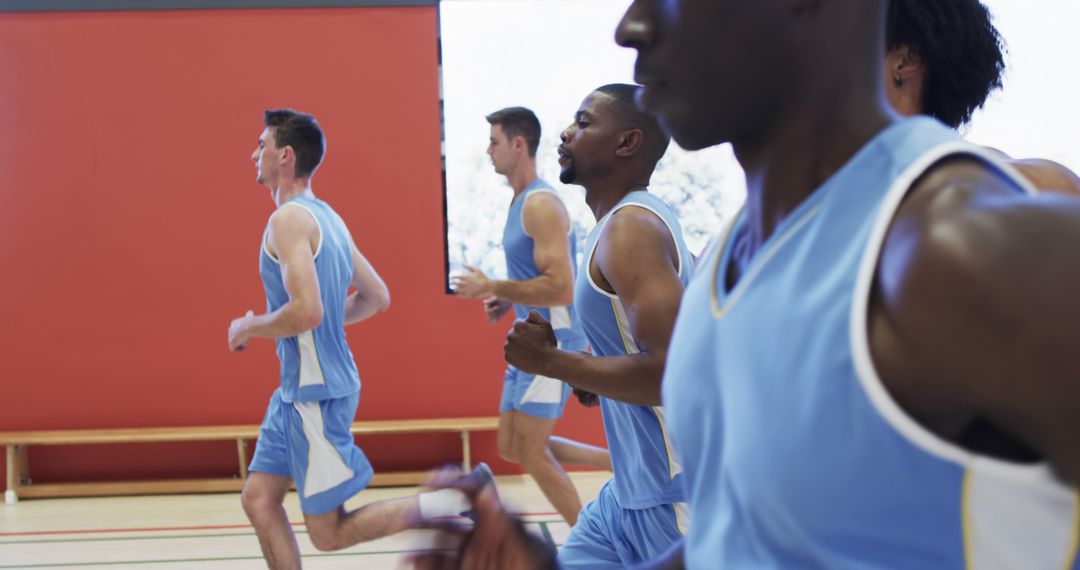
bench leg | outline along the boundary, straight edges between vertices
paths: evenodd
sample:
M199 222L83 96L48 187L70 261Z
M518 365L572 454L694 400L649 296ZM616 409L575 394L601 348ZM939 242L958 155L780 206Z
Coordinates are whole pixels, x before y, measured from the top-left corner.
M15 504L18 500L17 490L21 487L29 484L29 473L27 449L25 445L7 445L6 450L7 474L7 487L5 493L5 503L10 505Z
M471 469L471 456L469 431L462 431L461 433L463 449L463 461L462 463L464 472L468 473Z
M240 479L246 481L248 474L247 451L247 441L243 439L237 439L237 447L239 462L239 469Z

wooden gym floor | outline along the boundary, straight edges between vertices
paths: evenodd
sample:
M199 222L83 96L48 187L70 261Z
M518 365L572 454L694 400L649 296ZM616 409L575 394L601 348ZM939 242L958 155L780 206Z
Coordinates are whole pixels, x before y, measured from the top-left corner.
M238 493L201 495L24 500L14 505L0 505L0 569L27 568L128 568L137 570L158 569L265 569L257 540L240 507ZM429 535L415 530L332 553L321 553L312 548L301 523L295 526L306 569L397 569L404 553L431 545ZM528 476L498 476L499 493L512 510L522 513L530 529L560 546L570 531ZM584 503L592 500L612 474L605 472L576 472L571 474ZM346 504L350 508L381 499L416 493L416 488L367 489ZM290 493L285 506L293 523L303 522L295 493Z

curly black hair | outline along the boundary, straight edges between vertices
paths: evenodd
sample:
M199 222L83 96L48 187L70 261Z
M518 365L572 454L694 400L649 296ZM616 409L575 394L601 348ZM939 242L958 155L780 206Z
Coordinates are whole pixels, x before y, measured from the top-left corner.
M886 36L888 50L906 46L921 57L925 70L923 101L923 112L954 128L967 123L975 110L981 107L992 92L1002 87L1002 76L1005 66L1003 53L1005 49L1004 43L994 25L988 9L977 0L889 0Z

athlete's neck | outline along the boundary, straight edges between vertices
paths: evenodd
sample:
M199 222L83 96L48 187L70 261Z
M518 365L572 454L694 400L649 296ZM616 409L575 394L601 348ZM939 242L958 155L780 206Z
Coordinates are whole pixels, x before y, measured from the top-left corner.
M590 184L585 186L586 194L585 199L587 204L598 221L614 208L622 199L632 192L647 189L649 181L648 176L644 180L630 181L625 181L614 184Z
M899 118L884 106L883 99L865 100L859 101L842 100L815 110L790 115L757 138L733 143L736 156L745 172L747 182L746 223L747 252L752 256L786 218L876 135Z
M506 177L514 192L514 199L519 195L538 178L534 159L525 159L520 161L511 174Z
M276 206L279 207L297 196L304 195L313 198L314 194L312 190L310 178L294 179L282 183L278 186L271 189L271 194Z
M878 133L898 118L886 101L884 78L885 41L883 25L865 25L869 22L885 22L886 2L845 0L831 3L802 3L815 8L806 10L805 30L823 33L820 41L810 42L796 57L797 63L784 78L786 85L770 99L762 101L762 107L753 115L753 121L742 126L745 130L731 140L736 156L747 175L747 250L752 256L788 216Z

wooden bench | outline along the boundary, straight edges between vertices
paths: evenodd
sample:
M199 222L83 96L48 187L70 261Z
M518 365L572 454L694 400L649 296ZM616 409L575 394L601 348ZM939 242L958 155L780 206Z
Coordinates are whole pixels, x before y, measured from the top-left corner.
M12 504L21 498L197 493L241 491L247 475L249 441L257 440L259 425L222 426L8 432L0 432L0 445L6 446L7 485L4 502ZM236 442L239 469L236 476L228 478L72 483L33 483L30 477L27 447L37 445L71 445L210 441L232 440ZM353 423L351 432L358 435L438 433L459 433L462 441L462 465L465 470L471 469L470 432L497 430L498 417L467 417L434 419L365 421ZM428 471L376 473L371 486L397 486L422 484L427 477Z

